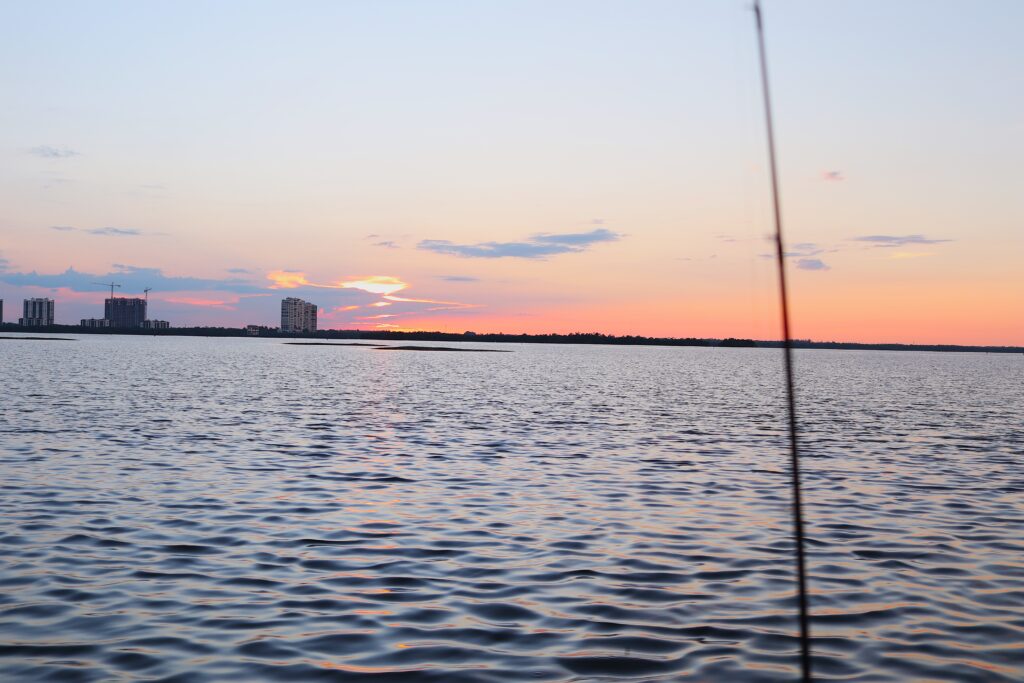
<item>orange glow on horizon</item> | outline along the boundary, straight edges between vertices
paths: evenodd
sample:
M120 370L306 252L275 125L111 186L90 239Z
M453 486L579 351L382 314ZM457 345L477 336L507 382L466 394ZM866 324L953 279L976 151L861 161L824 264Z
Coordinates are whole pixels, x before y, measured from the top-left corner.
M512 306L507 291L496 292L484 283L471 290L483 303L463 303L445 298L402 296L398 293L413 286L397 276L354 276L327 284L312 283L302 272L273 271L266 276L273 282L272 289L306 287L359 290L372 296L357 306L326 307L325 329L377 328L391 330L528 334L587 332L655 337L740 338L771 340L779 338L776 294L771 286L741 287L714 281L710 275L655 299L636 299L631 293L619 290L602 291L602 301L544 302L542 291L524 291L533 301L523 306ZM1016 346L1024 335L1024 307L1018 290L1007 286L1006 275L998 273L966 284L966 277L953 281L919 269L938 255L907 250L882 253L871 264L909 264L898 271L889 265L870 266L882 271L852 276L836 268L826 275L793 270L792 305L794 338L838 342ZM208 299L191 294L168 302L230 309L228 297ZM347 313L361 309L381 314L356 317ZM401 325L384 324L396 315L401 318Z

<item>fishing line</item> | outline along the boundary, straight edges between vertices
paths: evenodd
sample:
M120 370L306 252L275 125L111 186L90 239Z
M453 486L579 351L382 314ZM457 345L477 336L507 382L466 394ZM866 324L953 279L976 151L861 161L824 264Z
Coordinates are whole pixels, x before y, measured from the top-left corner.
M805 552L805 544L798 445L797 440L797 419L795 409L793 363L793 354L790 331L788 298L775 145L763 25L760 0L754 0L754 9L758 41L763 98L768 147L775 230L775 243L783 338L784 364L786 384L789 431L793 522L798 586L798 594L802 680L807 683L812 680Z

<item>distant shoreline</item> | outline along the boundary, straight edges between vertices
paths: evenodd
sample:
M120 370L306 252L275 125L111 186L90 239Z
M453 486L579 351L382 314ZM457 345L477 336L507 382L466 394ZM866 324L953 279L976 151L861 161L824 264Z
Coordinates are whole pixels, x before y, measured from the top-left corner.
M647 346L675 346L749 348L781 348L782 341L727 338L668 338L606 335L598 333L546 334L509 334L335 330L321 330L311 334L284 334L267 330L253 338L339 340L466 342L481 343L521 343ZM159 330L91 328L69 325L27 328L8 323L0 324L0 333L45 334L108 334L158 336L248 337L245 328L204 327L172 328ZM794 340L794 348L805 349L958 352L987 353L1024 353L1024 346L1003 346L850 342Z

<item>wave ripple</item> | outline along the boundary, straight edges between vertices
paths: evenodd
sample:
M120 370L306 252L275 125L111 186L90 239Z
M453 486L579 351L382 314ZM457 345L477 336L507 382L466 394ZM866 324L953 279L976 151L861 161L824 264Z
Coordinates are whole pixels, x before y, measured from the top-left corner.
M95 336L56 350L29 344L9 348L13 400L1 405L0 672L6 681L400 680L405 681L789 681L796 675L797 653L779 358L768 350L510 346L507 354L384 354L239 340ZM821 681L1018 681L1024 679L1024 500L1022 363L1015 356L811 351L797 354L807 478L815 667Z

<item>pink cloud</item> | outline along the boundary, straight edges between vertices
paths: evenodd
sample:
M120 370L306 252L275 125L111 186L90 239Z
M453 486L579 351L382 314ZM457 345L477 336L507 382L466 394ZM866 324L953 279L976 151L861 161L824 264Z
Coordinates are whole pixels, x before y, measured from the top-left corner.
M225 310L237 310L233 304L238 304L239 298L235 297L230 300L226 300L192 297L163 297L161 300L165 302L193 306L219 308Z

